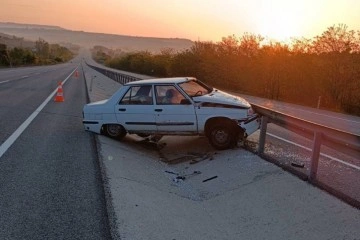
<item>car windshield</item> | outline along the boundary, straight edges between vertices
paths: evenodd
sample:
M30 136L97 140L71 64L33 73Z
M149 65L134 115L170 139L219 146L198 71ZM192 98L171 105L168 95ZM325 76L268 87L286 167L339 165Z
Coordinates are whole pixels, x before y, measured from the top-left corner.
M189 80L191 81L187 81L180 84L179 85L190 97L201 96L207 94L209 94L213 89L205 84L198 80Z

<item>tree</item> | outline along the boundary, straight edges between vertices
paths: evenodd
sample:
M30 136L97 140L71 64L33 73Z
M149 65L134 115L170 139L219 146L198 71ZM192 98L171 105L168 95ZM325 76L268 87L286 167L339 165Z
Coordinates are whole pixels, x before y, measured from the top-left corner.
M43 60L45 60L49 59L50 53L50 48L49 43L48 43L44 40L40 38L35 43L36 52L39 57Z
M356 39L355 31L348 29L347 25L343 24L339 24L338 26L334 26L330 27L320 36L316 36L313 42L313 46L315 53L319 54L324 53L340 53L345 52L350 53L358 49L358 45Z
M294 38L293 40L292 38L292 52L295 54L312 54L314 49L313 50L312 41L311 39L303 38L297 38L299 39Z
M338 107L342 108L352 102L355 96L359 98L359 94L360 74L358 69L360 68L360 61L358 52L359 46L359 40L356 35L355 31L349 30L345 24L339 24L341 25L329 27L322 35L316 37L313 43L314 51L318 55L317 64L320 71L318 71L318 76L321 80L324 87L329 93L327 100L337 103Z
M245 33L240 39L239 49L242 55L246 56L248 58L252 58L258 56L261 47L261 43L264 39L265 38L260 35L256 35L247 33Z
M11 63L8 53L7 45L5 44L0 44L0 65L10 65L11 67Z
M266 97L272 99L279 100L283 93L282 89L286 87L286 83L289 79L289 67L288 63L291 55L288 45L277 42L271 42L267 45L262 46L261 51L258 62L259 67L257 77L260 79L257 83L258 87L262 87L262 94Z
M197 55L192 51L188 49L179 53L174 56L171 62L170 71L171 76L189 76L200 77L199 62L200 60L198 55Z

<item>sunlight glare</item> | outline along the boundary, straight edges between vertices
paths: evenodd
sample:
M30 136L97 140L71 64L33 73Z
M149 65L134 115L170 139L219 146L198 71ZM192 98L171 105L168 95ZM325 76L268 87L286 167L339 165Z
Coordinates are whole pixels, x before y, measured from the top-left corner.
M266 1L260 10L260 19L258 19L258 30L260 34L266 37L280 41L286 41L293 37L301 35L302 25L304 21L304 13L295 7L288 4L287 1L280 1L274 2L270 1Z

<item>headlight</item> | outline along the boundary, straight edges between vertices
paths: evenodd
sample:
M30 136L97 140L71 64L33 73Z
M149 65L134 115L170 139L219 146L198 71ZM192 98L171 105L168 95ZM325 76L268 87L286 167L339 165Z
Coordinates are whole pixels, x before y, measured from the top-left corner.
M250 107L247 112L248 116L250 115L254 115L255 114L254 110Z

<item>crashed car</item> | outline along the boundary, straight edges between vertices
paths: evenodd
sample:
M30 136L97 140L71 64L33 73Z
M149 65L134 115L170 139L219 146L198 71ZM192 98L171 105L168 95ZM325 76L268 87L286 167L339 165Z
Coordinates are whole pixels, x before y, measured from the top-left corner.
M252 110L251 106L246 100L209 86L193 77L178 77L176 78L165 78L141 80L128 83L124 85L107 100L86 104L83 109L83 124L86 130L121 140L127 134L137 134L142 137L151 136L176 135L205 135L213 147L220 150L231 148L240 140L255 132L260 126L258 115Z

